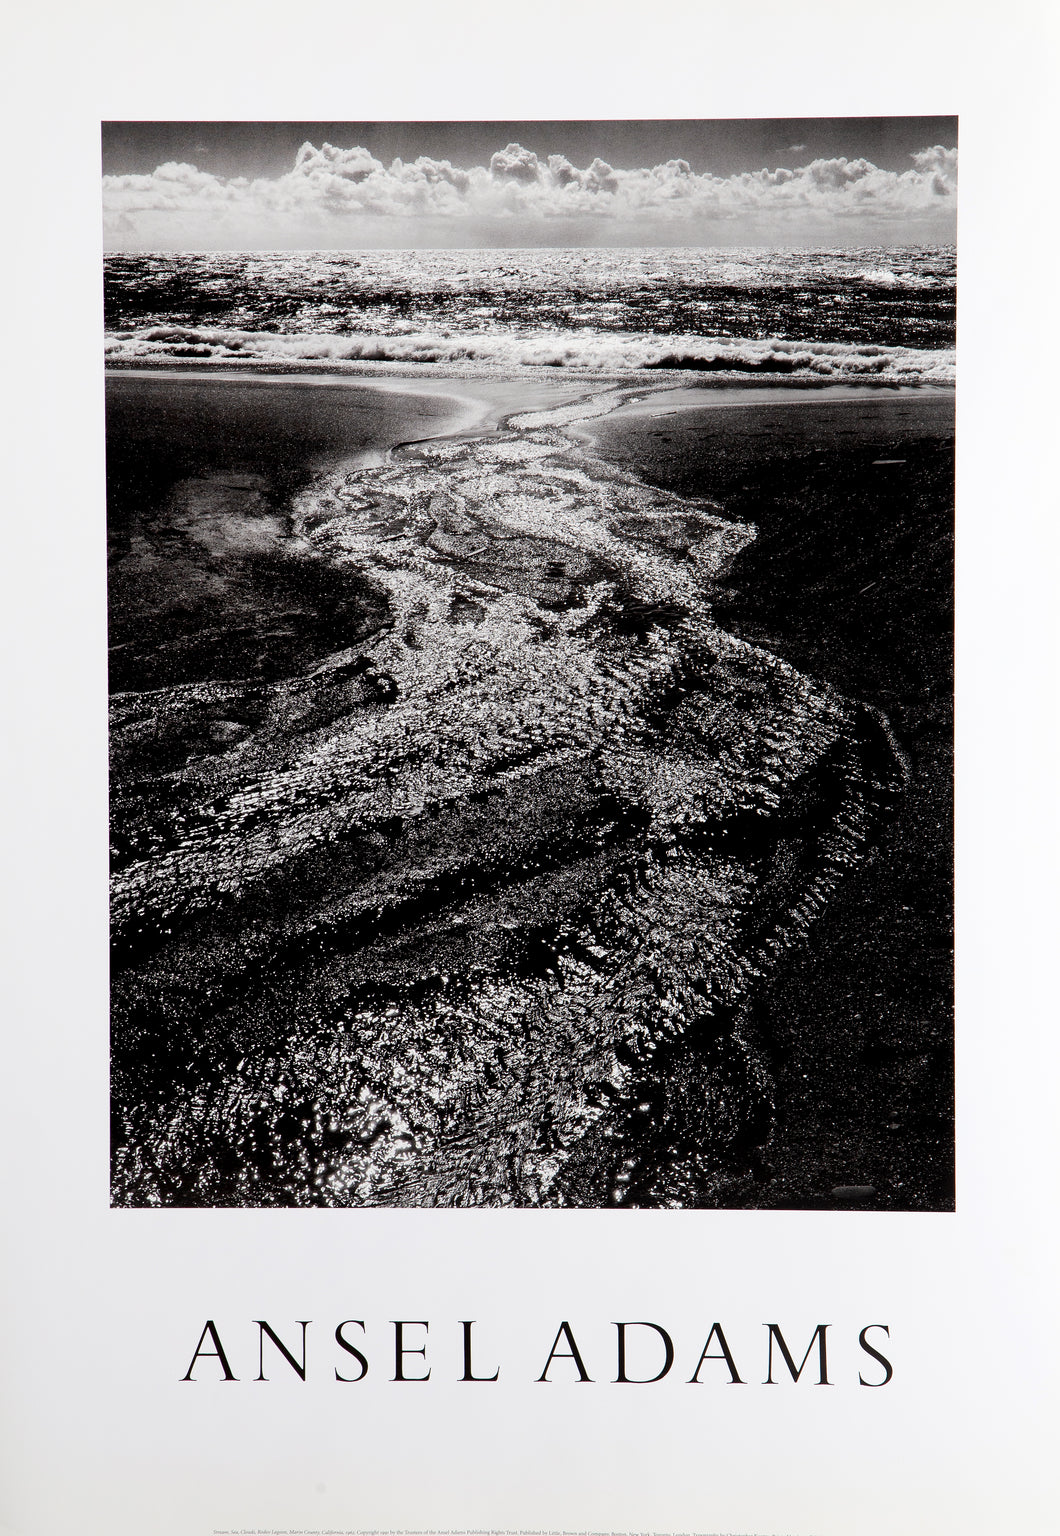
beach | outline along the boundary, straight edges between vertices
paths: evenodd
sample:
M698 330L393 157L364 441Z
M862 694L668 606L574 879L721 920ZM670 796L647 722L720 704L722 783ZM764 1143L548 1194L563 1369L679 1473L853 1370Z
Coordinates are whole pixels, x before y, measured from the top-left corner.
M953 1200L952 706L954 405L952 392L823 396L743 391L698 407L692 390L618 412L593 430L594 440L654 482L684 494L714 496L735 516L755 521L759 535L734 558L713 608L720 623L884 711L910 763L910 779L899 806L870 855L838 890L806 945L782 958L759 1003L763 1026L780 1061L779 1122L756 1188L744 1193L757 1206L882 1209L945 1209Z
M918 453L944 433L946 398L918 405L908 392L778 403L762 391L658 390L658 382L530 375L406 379L382 390L372 378L251 377L189 368L111 378L112 807L115 837L115 1197L118 1203L775 1204L909 1208L946 1201L947 1026L942 962L929 964L919 1036L892 998L861 998L868 972L852 960L850 935L890 925L930 848L941 859L945 830L925 831L923 741L910 734L920 703L910 665L821 600L815 617L806 592L849 583L844 561L823 556L827 529L850 523L850 489L903 466L861 460L909 457L907 413L921 413ZM902 954L876 957L892 990L925 940L943 944L945 869L933 869L932 905L917 901ZM875 524L860 542L867 582L893 581L904 563ZM794 527L801 568L782 543Z
M548 389L531 379L485 393L451 380L399 377L366 381L323 373L287 374L174 368L110 371L107 389L108 533L112 688L144 688L197 677L249 672L275 678L369 629L379 619L370 596L356 578L344 580L326 563L289 559L297 547L286 512L295 494L336 463L364 464L379 459L397 444L448 432L495 427L499 413L550 399ZM553 396L564 399L578 391L558 387Z

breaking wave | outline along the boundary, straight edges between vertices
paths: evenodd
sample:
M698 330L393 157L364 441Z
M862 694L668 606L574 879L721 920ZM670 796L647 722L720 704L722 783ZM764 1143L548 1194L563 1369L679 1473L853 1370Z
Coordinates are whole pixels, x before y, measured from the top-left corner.
M452 367L554 367L596 373L625 373L640 370L688 370L723 375L781 377L792 383L872 381L893 384L952 384L955 376L954 351L840 342L714 338L693 335L660 337L634 333L541 332L526 334L439 333L393 334L284 333L157 324L138 330L108 334L105 353L109 363L163 362L169 360L238 361L277 365L365 363L442 364Z
M878 267L865 270L855 274L862 282L885 287L917 289L931 289L946 286L945 280L934 275L902 270L897 271L884 267Z

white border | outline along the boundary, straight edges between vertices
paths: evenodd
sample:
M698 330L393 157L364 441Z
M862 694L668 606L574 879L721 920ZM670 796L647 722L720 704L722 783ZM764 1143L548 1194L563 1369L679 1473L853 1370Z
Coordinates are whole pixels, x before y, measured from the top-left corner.
M1052 478L1045 477L1056 369L1043 319L1055 301L1046 110L1057 76L1052 9L1020 0L1003 7L893 1L866 14L841 3L541 3L517 10L484 3L288 6L196 0L174 9L111 2L24 7L8 21L5 422L12 427L4 571L7 862L5 904L8 1081L3 1119L7 1249L0 1421L0 1521L18 1536L204 1536L216 1529L468 1529L937 1536L1051 1529L1054 1508L1056 1173L1053 1091L1059 1062L1052 1020L1054 685L1048 616L1055 589ZM100 118L519 118L888 114L961 113L958 793L959 1212L954 1216L728 1213L110 1212L106 1199L105 642L98 135ZM570 1318L586 1351L609 1351L612 1319L655 1318L694 1355L710 1321L722 1320L735 1350L774 1319L805 1335L824 1319L844 1338L868 1321L891 1324L896 1380L882 1393L850 1386L850 1349L836 1345L845 1384L828 1389L708 1386L615 1387L532 1384L559 1318ZM421 1387L386 1382L380 1341L367 1383L178 1384L204 1317L236 1329L246 1319L432 1318L438 1343L435 1380ZM496 1388L454 1383L455 1319L476 1317L504 1367Z

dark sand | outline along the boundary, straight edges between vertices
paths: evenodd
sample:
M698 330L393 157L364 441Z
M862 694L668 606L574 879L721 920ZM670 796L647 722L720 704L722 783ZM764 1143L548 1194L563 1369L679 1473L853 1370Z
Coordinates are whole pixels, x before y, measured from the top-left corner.
M584 386L549 378L484 386L452 380L408 378L364 381L351 377L222 373L185 369L109 371L106 395L110 681L112 690L144 689L239 675L275 680L371 633L384 617L365 582L312 557L292 534L291 501L315 476L344 465L379 461L394 446L440 435L495 429L504 413L562 402L584 393Z
M911 764L911 780L902 805L874 851L838 890L803 948L784 957L760 1004L761 1024L778 1058L778 1125L757 1183L732 1201L743 1207L949 1210L953 1203L952 752L953 395L948 393L880 392L843 398L718 392L707 407L678 409L696 390L647 400L590 426L592 440L605 454L634 465L647 480L684 495L716 498L734 517L756 523L759 537L733 560L714 610L723 627L778 654L811 675L884 710Z

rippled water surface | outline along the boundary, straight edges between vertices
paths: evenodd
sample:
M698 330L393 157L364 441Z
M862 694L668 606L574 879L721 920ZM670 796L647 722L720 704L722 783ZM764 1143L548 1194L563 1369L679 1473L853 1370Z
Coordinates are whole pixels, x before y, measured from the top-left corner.
M911 247L849 251L559 250L507 251L439 251L117 255L107 257L105 295L108 355L114 360L172 357L219 357L267 360L377 360L573 367L601 371L677 367L815 379L878 376L896 382L951 381L954 334L954 248Z

